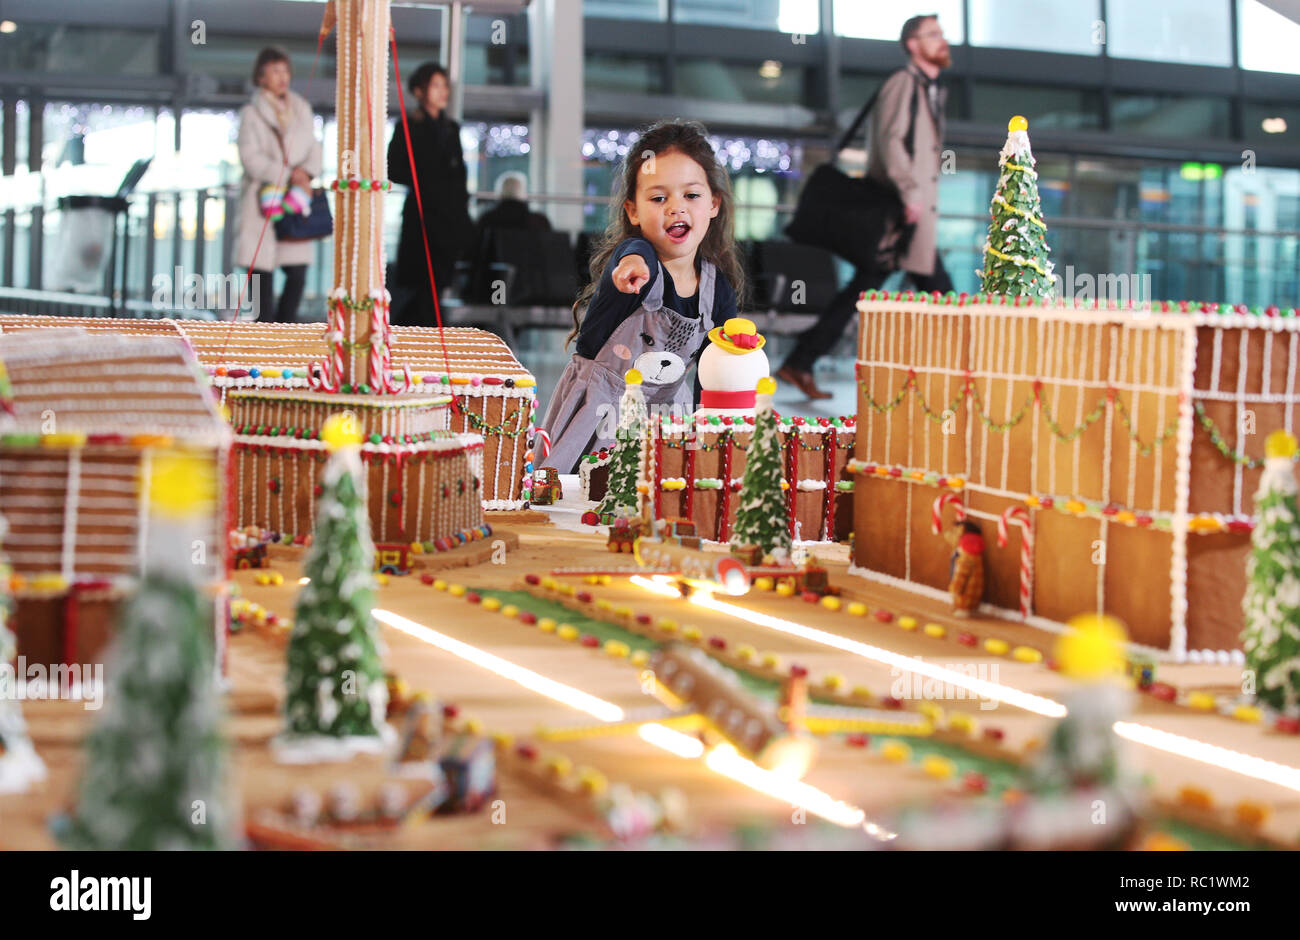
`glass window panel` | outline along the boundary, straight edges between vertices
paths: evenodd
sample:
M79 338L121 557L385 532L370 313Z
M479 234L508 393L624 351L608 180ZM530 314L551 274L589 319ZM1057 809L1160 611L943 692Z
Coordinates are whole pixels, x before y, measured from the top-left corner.
M664 92L664 60L659 57L612 53L589 53L584 58L584 80L586 89L596 90L648 93L660 93Z
M0 71L15 71L137 75L157 73L159 66L160 32L145 30L115 29L96 26L34 24L24 23L11 33L0 33Z
M1229 0L1107 0L1107 52L1113 57L1206 65L1231 66L1231 8Z
M1112 130L1151 136L1172 137L1198 136L1229 137L1229 103L1226 98L1191 96L1116 93L1112 98Z
M909 17L921 14L936 14L950 44L959 44L965 42L962 11L962 0L898 0L894 2L865 2L861 0L834 0L834 27L837 34L845 37L895 41L899 39L902 27Z
M1300 143L1300 106L1293 104L1281 104L1246 102L1243 106L1244 133L1247 140L1266 142L1294 144Z
M519 67L526 59L528 47L528 24L525 16L500 16L485 14L470 14L468 18L464 80L465 84L510 85L527 84L527 69Z
M188 70L215 80L217 92L244 94L252 88L251 79L252 67L260 50L273 43L264 38L209 34L207 43L200 45L186 45L182 54L186 57ZM316 79L333 79L336 73L335 46L332 41L325 43L317 61L315 40L277 38L273 44L289 53L295 90L301 91L303 85L311 75L314 62ZM407 51L401 51L402 61L406 61Z
M969 40L974 45L1091 55L1100 55L1104 31L1100 18L1100 0L1071 0L1067 3L1054 3L1048 12L1041 0L969 0L970 35Z
M780 63L729 63L713 59L679 60L676 66L676 94L685 97L695 97L722 101L797 104L805 103L805 71L803 67L784 66Z
M675 21L679 23L691 23L723 26L774 29L789 33L813 34L820 30L819 0L677 0L675 7Z
M1101 127L1101 93L1085 89L989 82L976 82L973 87L972 104L972 121L1004 128L1012 115L1021 114L1027 118L1032 135L1033 129L1092 129Z
M667 0L583 0L583 12L585 16L602 17L625 20L638 20L665 21L667 17Z
M1300 74L1300 58L1295 54L1300 45L1300 25L1257 0L1239 0L1238 10L1239 22L1239 64L1246 69Z

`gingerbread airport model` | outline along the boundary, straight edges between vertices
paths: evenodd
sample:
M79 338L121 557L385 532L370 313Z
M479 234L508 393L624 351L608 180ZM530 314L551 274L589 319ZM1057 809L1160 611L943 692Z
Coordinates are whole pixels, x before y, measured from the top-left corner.
M978 296L869 293L860 299L855 416L794 416L768 370L771 338L741 313L716 327L701 358L702 401L689 415L652 412L636 368L626 372L613 446L579 463L579 481L546 465L533 379L502 340L477 330L391 328L383 273L384 135L392 37L386 0L333 0L325 24L338 30L336 235L325 326L0 317L0 550L0 655L18 659L0 664L0 849L105 848L438 849L673 848L1018 849L1297 848L1300 834L1300 535L1294 426L1300 318L1194 304L1117 309L1059 301L1025 122L1013 121L1003 150ZM18 675L78 667L80 695L8 694ZM96 691L80 667L110 662L100 711L82 706ZM196 822L189 789L212 813Z

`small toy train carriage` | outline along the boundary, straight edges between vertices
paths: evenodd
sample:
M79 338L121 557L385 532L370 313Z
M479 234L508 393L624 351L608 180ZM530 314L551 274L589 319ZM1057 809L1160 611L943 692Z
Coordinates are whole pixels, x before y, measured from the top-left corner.
M546 466L539 469L534 476L534 483L531 491L530 504L544 506L553 505L563 499L563 491L558 468Z
M678 517L670 517L658 520L657 525L661 540L675 542L683 547L697 549L701 548L701 541L694 520Z
M438 761L448 787L448 796L437 811L441 814L456 812L475 812L496 793L496 757L493 742L486 738L460 732L445 742Z
M620 518L615 520L610 524L607 545L609 551L617 553L631 553L635 542L642 532L642 525L639 519Z
M375 548L375 570L380 573L390 575L407 575L410 570L410 545L401 543L376 543Z
M262 568L267 567L267 547L265 542L258 542L253 544L235 548L233 552L233 567L240 570Z

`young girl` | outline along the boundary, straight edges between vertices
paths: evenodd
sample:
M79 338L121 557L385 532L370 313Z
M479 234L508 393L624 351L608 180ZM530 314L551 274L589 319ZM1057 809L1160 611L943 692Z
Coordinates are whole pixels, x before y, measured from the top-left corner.
M687 367L697 356L713 327L735 316L743 275L733 239L733 200L727 174L716 158L703 127L696 122L664 122L651 127L629 150L611 208L611 221L591 260L592 281L574 304L576 350L552 396L543 425L551 434L552 448L547 463L569 473L584 453L613 445L626 370L640 370L647 404L693 410L693 388L686 380ZM585 304L588 310L579 323L579 309Z

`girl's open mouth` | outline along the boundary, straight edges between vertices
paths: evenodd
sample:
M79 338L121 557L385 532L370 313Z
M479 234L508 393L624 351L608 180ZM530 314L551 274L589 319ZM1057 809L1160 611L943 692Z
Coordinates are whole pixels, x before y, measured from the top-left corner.
M675 243L683 243L687 238L690 231L690 225L684 222L675 222L666 229L667 236Z

